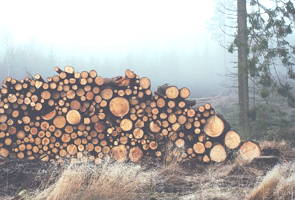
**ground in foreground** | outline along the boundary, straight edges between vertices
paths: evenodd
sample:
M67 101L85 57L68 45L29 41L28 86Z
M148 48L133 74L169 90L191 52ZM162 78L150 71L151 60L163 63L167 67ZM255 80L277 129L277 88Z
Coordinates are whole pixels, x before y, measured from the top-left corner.
M71 164L63 167L46 163L10 160L2 160L0 164L0 199L11 200L78 200L82 199L89 200L119 200L147 199L151 200L174 199L184 200L189 199L216 199L214 200L237 199L295 199L295 149L291 147L284 142L262 142L261 145L266 156L256 160L249 164L241 163L237 161L230 161L225 164L213 165L204 165L190 166L189 169L174 163L151 167L131 164L125 164L106 162L98 166L87 164Z

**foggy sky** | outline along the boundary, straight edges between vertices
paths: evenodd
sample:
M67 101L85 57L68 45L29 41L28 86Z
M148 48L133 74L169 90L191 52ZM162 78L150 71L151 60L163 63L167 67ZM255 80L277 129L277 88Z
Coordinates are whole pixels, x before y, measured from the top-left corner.
M19 1L0 1L0 41L1 45L0 54L0 77L11 76L22 78L29 74L40 73L45 77L53 74L53 66L73 65L77 71L96 69L100 75L108 77L123 75L125 69L129 68L141 75L150 77L154 87L167 83L181 87L185 86L191 88L194 96L206 96L221 94L228 81L224 76L231 67L231 57L213 36L215 31L211 25L216 9L215 0L200 1L192 0L131 0L117 1L113 0L83 1L39 1L35 0Z

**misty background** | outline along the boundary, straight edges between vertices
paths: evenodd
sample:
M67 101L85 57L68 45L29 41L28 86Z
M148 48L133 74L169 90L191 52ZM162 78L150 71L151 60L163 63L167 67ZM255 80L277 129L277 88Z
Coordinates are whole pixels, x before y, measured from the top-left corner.
M162 84L168 83L180 87L190 87L193 97L202 97L228 94L233 81L225 75L234 70L233 55L229 54L222 46L226 46L226 36L219 36L217 22L223 20L224 16L218 12L218 4L216 0L197 1L193 0L152 0L148 1L132 0L118 1L114 0L82 1L39 1L35 0L19 1L12 1L1 1L0 14L0 79L10 76L20 79L31 74L39 73L45 77L54 74L53 67L69 65L74 66L77 71L96 69L99 74L105 77L112 77L123 75L125 69L129 68L142 76L148 76L151 80L154 88Z

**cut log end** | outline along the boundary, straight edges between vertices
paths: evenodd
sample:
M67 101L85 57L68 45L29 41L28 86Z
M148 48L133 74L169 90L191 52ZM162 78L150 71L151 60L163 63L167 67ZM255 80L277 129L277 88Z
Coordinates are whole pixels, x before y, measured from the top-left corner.
M138 162L142 159L143 155L143 151L138 147L134 147L130 149L129 155L129 159L133 162L137 163Z
M224 122L219 116L215 115L213 116L211 116L207 121L204 128L204 132L209 136L215 138L215 137L219 137L223 132L225 128L225 126Z
M183 148L185 145L185 141L182 139L180 138L176 140L175 143L176 147L181 148Z
M128 100L122 97L116 97L114 98L110 101L109 108L112 114L117 117L123 117L127 114L129 113L129 108L130 106Z
M165 94L168 98L172 99L176 99L179 95L179 91L177 87L175 86L171 86L167 88L165 92Z
M130 131L133 127L133 122L129 119L123 119L120 123L120 127L121 127L123 131Z
M223 145L219 144L218 144L214 146L213 146L210 152L210 159L215 162L222 162L226 160L227 156L227 155L226 151Z
M199 154L203 154L205 151L205 147L203 143L199 142L197 142L197 143L193 145L193 149L195 153Z
M261 150L258 144L254 142L250 141L245 141L241 146L239 150L239 158L246 162L250 162L255 158L259 157L261 154Z
M9 155L9 151L5 148L0 148L0 156L4 158L7 158Z
M123 162L126 161L127 157L127 150L125 146L126 145L118 145L120 146L113 147L112 150L112 155L113 159L119 162Z
M240 146L241 140L239 134L235 131L233 130L228 131L225 135L224 142L224 144L225 144L227 148L231 149L235 149Z
M56 110L54 110L42 116L43 119L45 120L49 120L53 119L56 115Z
M185 87L180 89L180 93L179 94L181 98L185 99L189 97L190 95L190 90L187 88Z
M66 123L66 120L64 116L58 116L54 118L53 123L56 127L61 129L61 128L65 127Z
M79 123L80 123L81 119L81 117L80 113L76 110L71 110L67 113L66 118L66 119L69 124L75 125Z
M150 79L146 77L142 77L140 80L140 86L144 89L149 89L151 85L151 83Z

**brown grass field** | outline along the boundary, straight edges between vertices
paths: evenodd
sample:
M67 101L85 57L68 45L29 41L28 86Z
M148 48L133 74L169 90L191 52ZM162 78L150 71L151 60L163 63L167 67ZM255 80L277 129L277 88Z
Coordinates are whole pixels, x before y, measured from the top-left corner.
M125 163L115 163L110 161L106 161L99 166L83 163L74 163L64 166L60 166L53 164L28 161L1 160L0 167L0 199L5 200L133 200L137 199L152 200L172 200L176 199L183 200L243 200L241 199L254 200L266 199L283 200L295 199L295 148L290 147L285 141L280 142L261 142L261 147L265 150L270 149L278 151L280 155L272 156L267 156L261 159L255 160L251 163L242 163L236 160L216 165L203 165L192 163L188 166L182 166L174 162L160 165L137 165Z

